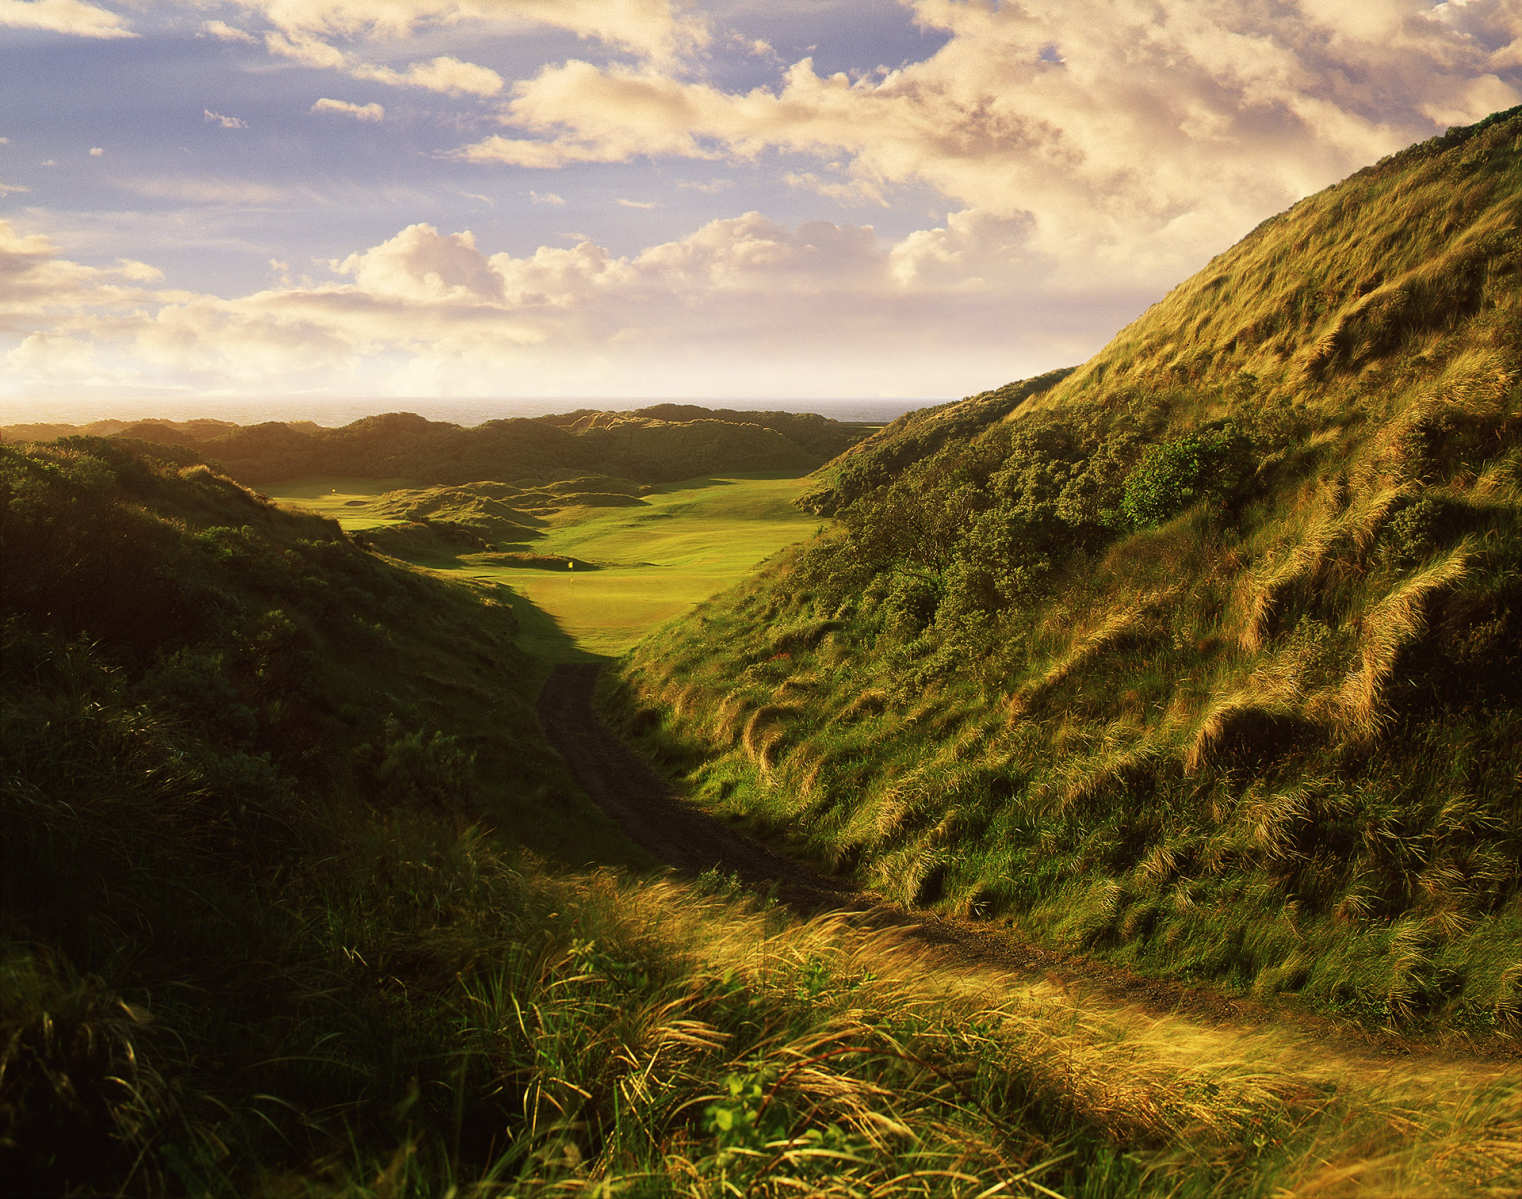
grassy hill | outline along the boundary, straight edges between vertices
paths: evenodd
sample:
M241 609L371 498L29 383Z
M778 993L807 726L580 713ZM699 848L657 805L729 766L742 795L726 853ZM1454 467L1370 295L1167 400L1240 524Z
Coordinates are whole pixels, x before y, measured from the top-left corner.
M1321 1192L1325 1180L1355 1178L1370 1193L1460 1193L1515 1183L1517 1082L1489 1063L1419 1061L1405 1073L1272 1030L1207 1029L1184 1018L1150 1017L829 915L804 921L718 877L648 879L638 858L577 795L542 739L529 700L544 669L516 649L524 627L498 587L452 583L367 554L329 518L285 512L192 460L87 438L0 452L3 652L0 663L0 1191L18 1195L506 1197L573 1193L1173 1196ZM725 514L717 497L674 494L666 507L697 503L693 531ZM759 498L737 485L730 505L751 514Z
M619 702L630 725L714 807L765 828L900 901L1012 921L1050 943L1109 955L1136 968L1270 995L1286 991L1375 1025L1420 1023L1481 1033L1522 1024L1522 367L1522 109L1401 152L1273 218L1150 309L1084 366L898 420L826 469L810 503L840 524L774 570L636 651Z
M779 1186L821 1193L958 1194L993 1180L1100 1178L1097 1193L1133 1193L1139 1173L1113 1149L1113 1129L1146 1126L1165 1078L1139 1079L1136 1104L1075 1109L1051 1041L973 986L936 998L898 962L893 945L825 920L806 927L733 892L725 880L652 882L605 868L645 863L577 793L542 739L531 702L544 668L519 652L520 621L501 588L448 582L366 554L328 518L287 512L183 456L92 438L0 450L0 624L0 1190L9 1195L417 1196L558 1194L592 1188L703 1195ZM1219 1149L1199 1178L1251 1176L1257 1164L1227 1145L1238 1122L1284 1115L1245 1094L1241 1110L1196 1122ZM1091 1025L1088 1052L1112 1055L1120 1031ZM991 1051L1026 1057L1029 1070L989 1069Z
M703 475L754 472L807 473L860 439L866 428L811 414L714 410L691 405L663 404L631 412L580 411L558 416L496 420L468 428L403 412L367 417L337 429L304 422L274 422L242 427L216 421L101 422L79 429L56 425L20 425L0 429L9 441L44 440L84 432L194 450L218 468L247 486L321 475L363 478L404 477L420 484L455 484L484 481L532 484L596 474L639 483L671 482Z
M4 548L0 714L0 1189L12 1194L112 1193L128 1177L138 1190L249 1193L218 1163L306 1163L356 1140L395 1144L443 1126L490 1143L495 1110L479 1086L482 1123L464 1131L443 1094L455 1077L453 1008L512 896L509 851L526 848L564 863L639 860L574 786L540 735L534 703L543 669L518 650L513 598L497 586L448 583L388 564L356 547L331 520L285 512L184 456L156 459L115 441L74 439L26 450L0 446L0 543ZM484 849L489 827L509 850Z

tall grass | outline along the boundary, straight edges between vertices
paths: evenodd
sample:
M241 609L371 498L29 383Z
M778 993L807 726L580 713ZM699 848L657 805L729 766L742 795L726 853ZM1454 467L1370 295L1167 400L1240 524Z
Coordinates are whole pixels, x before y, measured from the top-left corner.
M631 654L608 708L716 811L754 821L898 902L1011 919L1060 947L1111 955L1131 967L1268 995L1287 992L1356 1020L1468 1035L1515 1035L1522 849L1516 746L1522 742L1522 488L1522 274L1517 270L1520 114L1514 110L1373 167L1271 220L1168 295L1077 371L985 395L890 426L843 458L812 501L842 518L836 528ZM829 631L775 648L800 629Z

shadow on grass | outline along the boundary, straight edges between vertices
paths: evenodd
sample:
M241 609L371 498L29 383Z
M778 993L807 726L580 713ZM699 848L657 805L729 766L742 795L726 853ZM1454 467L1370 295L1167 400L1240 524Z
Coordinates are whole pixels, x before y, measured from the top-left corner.
M606 663L613 659L584 648L566 632L554 617L534 604L526 596L503 587L502 592L518 623L517 643L526 652L551 666L563 663Z

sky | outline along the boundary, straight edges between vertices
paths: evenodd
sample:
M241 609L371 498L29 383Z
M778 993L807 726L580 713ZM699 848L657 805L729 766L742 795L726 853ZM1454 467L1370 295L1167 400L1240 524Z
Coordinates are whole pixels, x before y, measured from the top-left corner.
M1522 102L1522 0L708 0L0 0L0 421L301 411L351 403L367 410L537 398L690 399L953 398L1088 358L1129 320L1272 213L1405 145Z

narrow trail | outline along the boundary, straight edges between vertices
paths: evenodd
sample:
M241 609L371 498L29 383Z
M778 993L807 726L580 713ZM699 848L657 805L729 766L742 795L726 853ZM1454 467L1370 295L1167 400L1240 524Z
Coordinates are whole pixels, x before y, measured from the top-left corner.
M595 662L557 665L538 698L540 719L549 742L564 757L578 783L636 844L679 873L694 875L713 869L738 876L749 888L771 894L803 918L844 910L861 929L893 934L900 942L930 951L939 965L954 968L986 967L1059 989L1082 1003L1131 1012L1148 1021L1176 1019L1224 1034L1286 1035L1312 1043L1356 1069L1378 1068L1404 1058L1425 1069L1448 1065L1498 1075L1516 1075L1522 1044L1507 1038L1434 1044L1287 1007L1228 995L1213 988L1135 974L1112 963L1040 947L1006 926L901 909L786 857L683 801L674 788L599 720L592 700L601 665Z
M595 662L557 665L539 697L539 715L549 742L564 757L578 783L634 842L660 861L684 873L697 874L713 868L739 876L748 886L760 890L773 889L779 900L804 915L860 905L862 898L852 889L783 856L678 799L669 784L600 721L594 711L593 694L601 665Z

